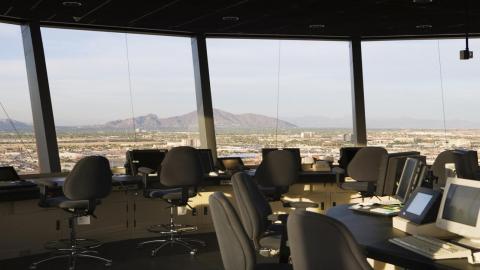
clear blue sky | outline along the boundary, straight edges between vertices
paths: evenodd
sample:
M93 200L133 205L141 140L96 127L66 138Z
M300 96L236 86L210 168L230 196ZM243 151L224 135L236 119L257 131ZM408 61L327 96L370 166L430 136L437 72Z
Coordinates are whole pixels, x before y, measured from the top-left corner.
M189 38L142 35L127 35L129 62L127 58L125 34L55 29L42 29L56 125L75 125L98 124L113 120L131 117L131 100L136 116L152 113L164 117L182 114L195 110L195 99L191 47ZM313 118L320 119L327 118L341 126L351 126L351 87L348 43L327 41L291 41L235 39L208 39L208 49L213 101L214 107L234 113L256 113L271 116L276 114L277 89L280 89L279 118L295 121L309 121ZM439 57L436 40L411 41L363 42L363 58L367 123L373 126L380 120L411 118L440 121L442 116L442 98L440 84ZM464 47L464 40L441 40L440 51L447 118L450 123L462 121L479 123L480 107L477 103L480 99L480 40L470 42L476 58L469 61L459 61L457 52ZM24 122L32 122L22 45L19 26L0 24L0 89L2 93L1 101L7 108L11 117ZM130 100L130 85L133 96Z

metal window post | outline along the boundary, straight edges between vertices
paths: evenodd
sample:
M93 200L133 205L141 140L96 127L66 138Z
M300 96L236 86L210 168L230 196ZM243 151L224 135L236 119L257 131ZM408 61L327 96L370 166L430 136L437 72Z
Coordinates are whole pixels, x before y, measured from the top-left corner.
M351 76L352 86L352 106L353 128L353 137L352 139L356 146L366 146L367 144L366 122L365 117L365 106L364 95L363 74L362 59L361 44L361 39L357 37L352 39L350 45Z
M194 72L198 119L201 147L211 149L215 161L217 156L216 142L213 111L208 63L206 39L204 35L198 35L192 38L192 51Z
M36 141L40 173L45 173L60 172L61 170L54 119L51 101L49 85L41 34L40 25L36 22L31 22L21 27L28 82L32 109L34 130Z

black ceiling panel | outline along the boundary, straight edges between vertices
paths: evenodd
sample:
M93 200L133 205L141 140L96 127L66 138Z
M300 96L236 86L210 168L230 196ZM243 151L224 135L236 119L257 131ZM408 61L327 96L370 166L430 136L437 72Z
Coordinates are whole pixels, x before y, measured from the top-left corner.
M317 0L161 0L152 1L90 0L69 1L47 0L0 0L0 19L22 21L36 20L46 24L71 25L77 27L96 27L127 28L174 32L192 34L198 33L202 34L292 36L360 36L364 37L391 36L463 35L466 31L475 34L480 33L480 1L470 0L338 0L331 1Z

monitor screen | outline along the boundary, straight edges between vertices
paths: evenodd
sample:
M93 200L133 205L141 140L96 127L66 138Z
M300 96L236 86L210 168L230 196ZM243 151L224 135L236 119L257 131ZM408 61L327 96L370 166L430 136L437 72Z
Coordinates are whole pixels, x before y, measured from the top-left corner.
M406 210L407 212L420 216L432 198L433 197L431 194L427 194L419 192L418 191Z
M136 150L131 150L127 152L127 161L130 172L129 174L136 175L138 174L138 168L143 167L149 168L153 170L157 173L160 171L162 161L165 157L167 151L160 149L134 149Z
M213 158L212 153L210 149L197 149L197 151L199 154L200 159L202 166L203 171L205 174L211 172L215 171Z
M3 166L5 167L0 167L0 181L11 181L20 180L20 178L14 168L10 166Z
M454 184L451 184L446 195L443 211L442 218L448 220L470 226L476 226L477 221L480 208L480 188L478 188Z

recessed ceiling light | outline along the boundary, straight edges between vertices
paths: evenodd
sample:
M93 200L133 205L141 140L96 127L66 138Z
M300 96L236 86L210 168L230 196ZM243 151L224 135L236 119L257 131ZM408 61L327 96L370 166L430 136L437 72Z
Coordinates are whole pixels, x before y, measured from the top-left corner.
M428 29L432 28L432 25L428 24L423 24L419 25L416 25L416 28L419 29Z
M62 5L66 7L81 7L82 5L82 3L77 1L66 1L62 2Z
M224 21L228 21L235 22L240 20L240 18L236 16L226 16L222 17L223 22Z
M325 25L323 24L312 24L308 26L310 29L321 29L325 28Z

